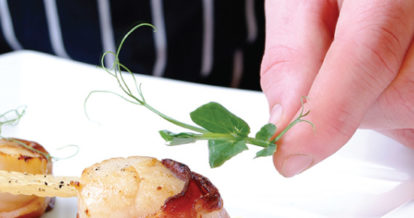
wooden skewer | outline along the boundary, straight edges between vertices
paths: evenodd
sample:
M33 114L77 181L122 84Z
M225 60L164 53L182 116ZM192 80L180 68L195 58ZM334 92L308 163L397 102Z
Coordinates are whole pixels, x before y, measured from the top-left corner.
M77 189L75 188L79 186L79 177L62 177L50 175L30 174L18 172L12 172L0 170L0 192L5 192L18 195L20 194L25 195L34 195L42 197L77 197Z

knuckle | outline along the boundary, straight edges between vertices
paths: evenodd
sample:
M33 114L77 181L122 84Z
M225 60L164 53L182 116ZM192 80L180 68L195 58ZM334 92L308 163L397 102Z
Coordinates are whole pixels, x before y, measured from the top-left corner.
M396 35L395 31L388 27L384 26L373 25L371 28L367 28L368 34L374 37L370 41L360 44L365 47L368 52L368 55L372 57L373 63L384 69L385 73L392 75L396 74L401 63L401 57L400 52L402 49L401 41L400 37Z
M375 87L382 87L389 83L393 78L397 75L400 63L393 49L385 48L390 46L382 44L376 45L368 45L364 43L361 43L361 46L365 48L365 54L368 59L362 62L361 65L362 70L365 72L366 77L361 77L366 80L365 82L369 84L375 85Z
M394 77L397 73L401 64L404 53L408 45L408 36L405 34L410 25L407 21L407 13L403 6L397 1L391 1L388 0L380 2L372 3L360 10L357 16L347 25L339 27L336 38L342 40L351 44L357 53L356 55L367 72L373 74L370 79L375 78L384 79L388 81ZM374 17L378 17L378 19L371 19Z
M269 72L272 71L278 70L284 66L284 65L293 61L295 56L298 54L297 50L291 47L286 46L282 45L276 45L278 46L273 46L268 48L267 47L263 56L261 67L261 76L263 76Z
M262 90L266 93L270 90L274 90L282 84L282 75L288 72L289 67L294 60L297 53L295 49L285 46L280 45L266 49L263 57L261 66L260 77L260 82ZM275 79L277 77L280 79Z
M359 78L355 80L355 85L359 87L366 87L370 90L376 90L385 88L396 76L400 67L402 60L401 56L396 49L398 46L397 39L392 39L395 43L384 43L384 39L382 42L379 35L377 39L367 40L363 40L357 35L346 39L340 39L343 47L345 47L350 52L348 56L352 61L354 68L360 73L354 74ZM393 38L392 36L387 38Z

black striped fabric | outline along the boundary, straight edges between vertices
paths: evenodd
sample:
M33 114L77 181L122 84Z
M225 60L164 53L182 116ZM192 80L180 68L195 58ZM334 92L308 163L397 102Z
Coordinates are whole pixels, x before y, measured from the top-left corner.
M259 72L264 43L264 0L184 0L176 1L154 0L98 0L94 1L76 0L67 1L47 0L0 0L0 53L23 49L36 50L91 64L98 65L102 54L108 49L115 49L126 32L136 25L144 22L148 23L159 24L155 33L149 28L145 27L134 32L126 42L120 56L121 62L136 73L152 75L194 82L256 90L260 89L259 82Z

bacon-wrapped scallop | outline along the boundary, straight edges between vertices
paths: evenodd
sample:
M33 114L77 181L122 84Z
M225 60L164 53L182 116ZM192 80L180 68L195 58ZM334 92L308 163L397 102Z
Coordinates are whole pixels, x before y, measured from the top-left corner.
M45 154L49 154L42 146L35 142L18 139L8 138L2 138L0 141L0 170L7 171L13 171L32 174L52 174L52 162L42 154L34 151L40 151ZM40 197L33 195L18 195L6 193L0 193L0 217L4 218L13 217L40 217L52 202L50 197ZM34 150L29 149L23 146L23 144L34 149Z
M214 185L206 178L198 174L191 172L189 168L185 165L172 160L167 159L160 162L156 158L134 156L127 158L113 158L93 165L83 171L78 188L78 214L80 218L87 217L179 217L187 218L188 217L229 217L223 207L223 203L220 194Z

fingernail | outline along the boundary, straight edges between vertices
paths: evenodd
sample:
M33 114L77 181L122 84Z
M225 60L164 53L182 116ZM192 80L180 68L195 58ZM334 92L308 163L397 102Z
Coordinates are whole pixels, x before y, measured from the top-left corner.
M297 154L299 155L292 155L287 158L283 163L281 170L281 174L287 177L291 177L296 175L302 172L307 169L312 165L313 161L313 160L310 156L302 154Z
M278 123L280 120L282 116L282 106L279 104L277 104L273 106L270 113L270 117L269 122L274 124L278 124Z

